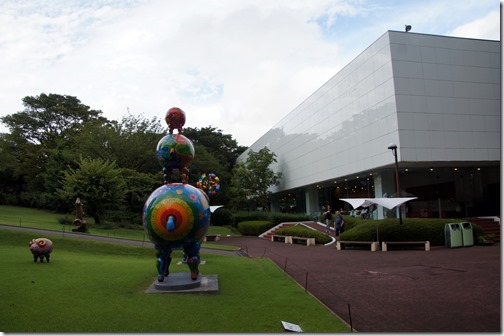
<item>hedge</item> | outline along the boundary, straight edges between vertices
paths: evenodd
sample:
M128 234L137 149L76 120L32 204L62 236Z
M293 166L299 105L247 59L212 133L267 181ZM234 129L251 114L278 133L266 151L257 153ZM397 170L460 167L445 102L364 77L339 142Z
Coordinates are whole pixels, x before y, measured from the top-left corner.
M285 222L292 222L309 221L310 217L303 213L292 214L288 213L274 212L265 212L257 211L251 212L242 211L233 213L233 225L236 226L240 223L246 221L269 221L276 225Z
M233 213L231 210L224 208L221 207L214 211L211 215L211 225L216 226L232 226L233 224Z
M327 235L319 231L314 230L306 227L302 225L296 225L292 226L289 226L281 229L276 232L277 235L281 235L290 236L300 237L315 238L316 244L325 244L329 243L332 239Z
M243 221L238 224L238 228L239 232L243 235L250 236L258 236L263 233L267 231L275 226L272 222L268 221Z
M392 218L381 220L357 220L353 221L353 227L345 227L345 231L340 235L340 239L346 241L377 241L377 234L379 237L379 241L429 241L432 246L445 246L445 224L449 223L460 222L460 220L452 219L429 219L409 218L403 219L402 226L397 219ZM482 234L483 236L483 231L480 226L472 223L474 241L475 243Z

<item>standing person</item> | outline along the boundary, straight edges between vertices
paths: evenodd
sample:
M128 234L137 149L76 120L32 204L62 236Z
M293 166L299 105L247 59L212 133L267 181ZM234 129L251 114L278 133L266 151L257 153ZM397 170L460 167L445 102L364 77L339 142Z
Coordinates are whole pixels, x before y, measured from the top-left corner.
M326 224L326 228L325 232L330 234L330 230L332 218L331 210L330 206L328 202L325 202L324 206L323 207L323 213Z
M344 230L344 221L343 216L342 216L340 211L337 211L334 219L335 225L335 236L338 238L341 232L342 233Z

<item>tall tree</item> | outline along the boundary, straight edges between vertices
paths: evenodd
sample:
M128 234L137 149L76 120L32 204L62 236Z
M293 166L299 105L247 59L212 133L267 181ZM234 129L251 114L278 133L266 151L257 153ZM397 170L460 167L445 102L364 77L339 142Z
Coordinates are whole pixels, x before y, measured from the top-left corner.
M122 118L121 122L115 124L114 129L116 135L109 137L109 144L114 154L115 159L120 167L132 169L146 173L156 173L160 171L161 167L157 160L156 153L157 142L161 139L165 132L160 123L159 119L155 117L148 119L141 115L135 116L129 114Z
M236 159L248 148L243 146L239 146L230 134L223 134L221 130L210 126L208 127L204 127L200 129L196 128L184 128L182 133L196 144L203 145L224 167L230 171L234 166Z
M245 162L236 165L233 172L231 192L236 201L253 200L260 206L267 208L271 193L268 189L272 186L279 184L282 176L281 172L276 173L270 168L271 164L277 162L275 153L271 152L266 146L257 152L250 150L247 158Z
M71 168L65 171L61 189L58 189L58 194L61 198L63 202L74 202L78 196L85 205L88 213L92 216L97 224L101 222L100 218L106 210L117 209L123 203L126 192L126 184L124 179L121 174L121 169L117 168L116 163L100 159L89 159L81 158L77 169Z
M49 148L56 148L56 139L67 139L74 134L79 131L83 124L88 121L95 119L105 119L101 117L102 112L97 110L92 110L87 106L83 104L75 97L67 95L50 94L48 95L43 93L38 96L28 96L23 99L24 111L2 117L1 121L9 127L11 134L19 134L28 142L36 144L41 144Z
M62 171L66 169L67 165L71 165L78 156L72 153L73 140L86 123L96 121L107 121L101 115L101 111L92 110L87 106L81 103L76 97L64 95L42 93L36 97L28 96L23 99L24 110L1 118L0 119L9 129L10 133L4 135L4 139L9 145L12 150L11 154L16 163L14 171L14 177L24 184L22 188L27 190L22 198L26 200L30 206L45 207L56 207L55 189Z

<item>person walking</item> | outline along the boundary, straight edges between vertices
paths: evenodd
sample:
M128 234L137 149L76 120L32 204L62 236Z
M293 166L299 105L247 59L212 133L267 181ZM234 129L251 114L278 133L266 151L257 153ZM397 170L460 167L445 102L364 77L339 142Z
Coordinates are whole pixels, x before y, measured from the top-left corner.
M324 205L323 209L323 213L326 224L326 228L325 233L330 234L330 231L332 219L331 208L328 202L327 201Z
M335 235L338 240L340 234L344 231L344 221L343 216L342 216L340 211L337 211L335 215L334 221L335 225Z

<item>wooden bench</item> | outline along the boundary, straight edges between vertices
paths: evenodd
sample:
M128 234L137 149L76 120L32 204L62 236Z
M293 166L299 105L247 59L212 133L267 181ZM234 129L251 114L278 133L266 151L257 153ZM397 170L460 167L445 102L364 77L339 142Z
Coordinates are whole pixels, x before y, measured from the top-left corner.
M312 246L316 245L315 238L301 237L291 237L291 244L303 244L307 246Z
M219 234L215 234L213 235L206 235L203 241L205 242L210 241L216 241L220 240L221 235Z
M274 242L282 242L292 244L292 236L274 235L271 236L271 241Z
M424 245L425 251L430 251L430 242L428 241L409 241L405 242L382 242L382 251L387 251L387 245Z
M337 241L337 242L336 246L337 250L341 250L345 248L345 245L370 245L370 246L371 251L377 251L379 244L379 242L363 241Z

